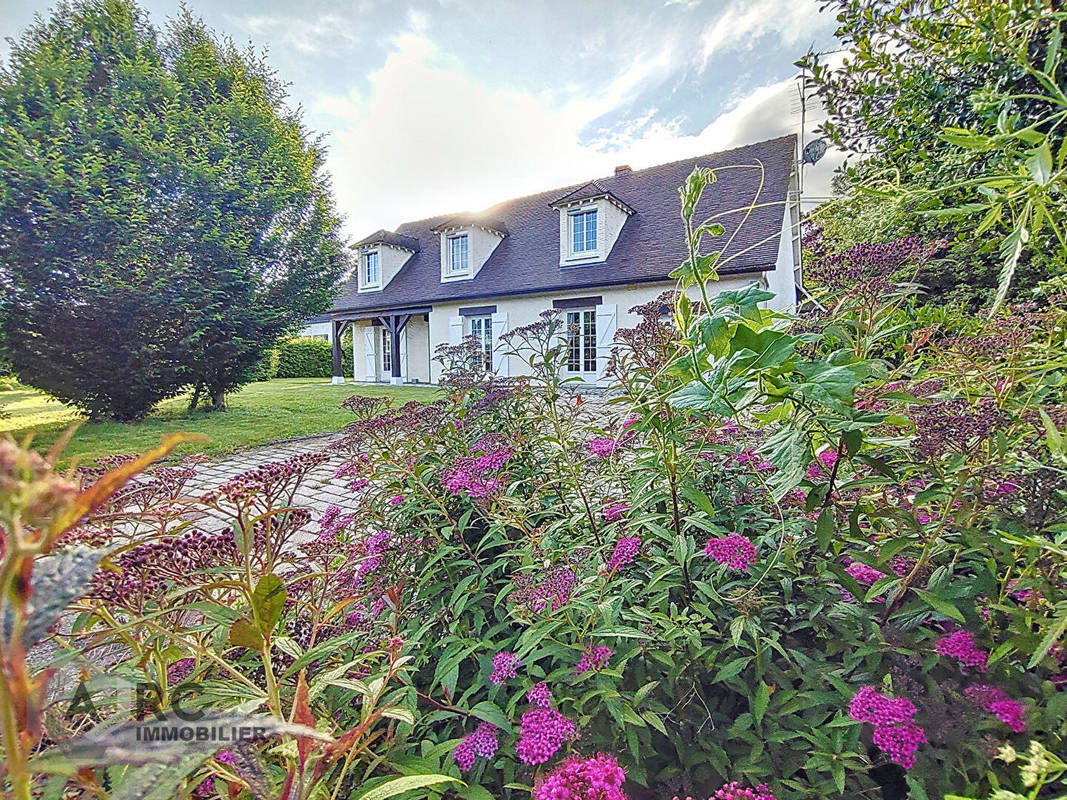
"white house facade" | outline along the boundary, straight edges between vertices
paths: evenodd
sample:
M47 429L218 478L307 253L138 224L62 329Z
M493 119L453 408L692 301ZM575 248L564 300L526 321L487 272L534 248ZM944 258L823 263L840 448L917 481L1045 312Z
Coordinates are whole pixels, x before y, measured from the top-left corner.
M519 357L504 355L501 338L508 330L535 322L544 310L556 308L568 324L567 373L591 384L603 384L616 331L640 321L631 310L676 287L669 275L687 257L677 189L695 167L723 168L697 208L698 221L715 215L727 232L710 244L730 241L720 260L719 280L708 284L712 294L758 283L776 295L770 305L781 310L794 310L800 265L799 210L795 189L795 138L791 136L638 171L622 166L610 177L500 203L481 213L449 215L403 224L394 231L379 230L352 246L358 253L358 269L328 313L314 321L334 346L334 382L436 383L443 367L433 359L437 346L472 336L483 346L487 365L502 376L517 377L529 370ZM341 341L346 327L353 326L354 375L342 376ZM742 224L739 209L753 206Z

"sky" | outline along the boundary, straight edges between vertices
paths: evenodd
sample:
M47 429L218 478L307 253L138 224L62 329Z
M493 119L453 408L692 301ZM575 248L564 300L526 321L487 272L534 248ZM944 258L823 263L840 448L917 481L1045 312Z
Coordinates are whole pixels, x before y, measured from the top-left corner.
M372 0L188 0L189 8L219 33L264 50L270 63L290 86L290 102L303 108L308 127L324 136L328 166L347 234L355 239L379 229L438 214L481 209L502 200L610 175L620 163L637 169L801 131L795 62L811 48L823 51L835 48L833 15L820 13L821 0L433 0L408 3ZM0 0L0 36L14 36L51 5L44 0ZM805 168L805 193L813 199L829 193L829 177L842 158L832 150L817 166ZM178 11L178 0L140 0L154 24L161 25ZM808 104L805 139L810 140L822 113Z

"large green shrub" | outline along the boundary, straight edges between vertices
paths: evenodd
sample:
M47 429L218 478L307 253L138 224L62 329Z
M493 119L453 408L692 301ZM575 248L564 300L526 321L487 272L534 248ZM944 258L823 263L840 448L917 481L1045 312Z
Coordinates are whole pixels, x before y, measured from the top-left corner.
M224 405L224 394L240 385L263 350L327 306L347 260L318 141L303 125L300 112L287 107L284 86L260 55L216 36L186 10L161 30L130 0L85 0L62 4L15 39L0 75L0 274L3 349L23 381L91 413L126 420L142 417L159 401L193 385L205 391L217 408Z

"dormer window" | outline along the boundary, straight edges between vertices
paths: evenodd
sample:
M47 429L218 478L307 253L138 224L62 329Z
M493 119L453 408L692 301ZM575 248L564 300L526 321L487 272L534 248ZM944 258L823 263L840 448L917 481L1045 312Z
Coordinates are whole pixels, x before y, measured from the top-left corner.
M559 262L561 267L582 267L604 262L609 258L611 252L628 217L636 212L604 186L595 181L569 192L549 205L559 211Z
M461 275L469 273L470 269L469 237L466 233L448 236L448 250L447 275Z
M595 252L598 246L597 231L597 211L595 207L576 210L569 213L571 250L572 254L579 255Z
M380 287L381 283L380 258L379 251L367 251L362 256L362 278L363 288L371 288Z

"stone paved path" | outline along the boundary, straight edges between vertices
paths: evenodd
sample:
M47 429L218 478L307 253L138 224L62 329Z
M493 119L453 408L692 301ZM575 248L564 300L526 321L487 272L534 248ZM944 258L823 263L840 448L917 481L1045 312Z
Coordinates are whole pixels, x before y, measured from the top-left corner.
M197 476L186 485L188 493L194 495L219 486L235 476L264 464L278 461L301 454L320 452L339 437L339 432L288 440L251 449L220 458L197 466ZM346 480L334 478L334 473L344 460L342 455L333 455L329 461L310 471L303 481L296 495L294 506L310 509L312 516L308 529L317 527L318 520L329 505L335 505L346 511L356 502L353 493L348 489Z

